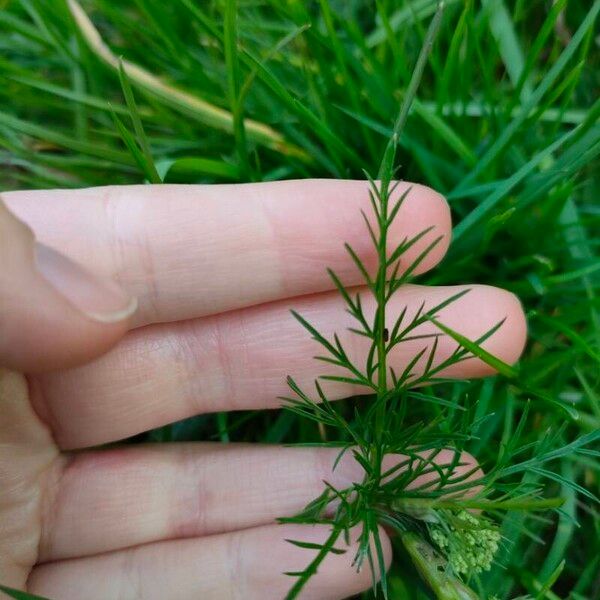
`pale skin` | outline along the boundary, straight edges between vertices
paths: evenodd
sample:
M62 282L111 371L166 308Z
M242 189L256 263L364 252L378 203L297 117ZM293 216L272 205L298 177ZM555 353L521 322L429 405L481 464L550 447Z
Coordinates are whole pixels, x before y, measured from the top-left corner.
M282 599L292 580L281 572L302 570L312 554L283 541L288 538L323 542L327 528L274 523L277 517L295 514L322 490L323 478L341 488L361 479L361 469L348 458L332 473L334 450L212 443L132 446L112 444L144 431L200 413L276 407L286 391L285 376L290 373L306 390L324 367L314 362L315 344L289 314L290 307L299 311L325 333L338 332L357 362L364 358L365 346L344 329L351 323L324 269L331 266L348 287L362 283L342 244L349 242L371 269L376 261L359 211L370 207L364 181L294 181L276 183L221 186L142 186L5 193L0 204L0 546L0 583L59 600ZM440 312L440 321L474 340L504 317L505 325L485 343L485 348L508 363L516 362L524 346L526 327L521 305L512 294L492 287L473 285L469 293ZM439 234L445 237L419 268L422 273L440 262L450 242L451 223L446 200L428 188L414 185L391 233L392 243L432 225L436 227L408 253L407 265ZM357 574L350 566L357 536L346 554L329 557L301 596L308 599L343 599L371 586L368 568ZM441 302L464 286L428 288L410 286L400 291L390 310L390 319L406 304L409 311ZM446 372L450 377L481 377L492 371L474 358ZM392 354L391 362L398 371L423 346L411 341ZM326 387L331 397L339 399L356 391L337 384ZM438 348L440 360L455 348L453 341L443 337ZM476 460L465 454L458 469L471 470ZM68 256L84 269L66 267L60 256ZM391 544L382 531L387 562L391 561Z

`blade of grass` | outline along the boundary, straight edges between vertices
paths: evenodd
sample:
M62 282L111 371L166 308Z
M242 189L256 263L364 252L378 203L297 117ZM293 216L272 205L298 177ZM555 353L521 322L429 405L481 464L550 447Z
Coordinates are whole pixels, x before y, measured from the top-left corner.
M398 115L395 122L392 134L385 151L382 159L378 174L378 178L382 181L385 186L389 185L390 178L393 168L396 152L400 137L409 114L413 99L415 98L427 61L441 25L444 7L444 2L440 2L428 29L416 63Z
M206 175L221 177L234 180L240 180L241 174L238 166L222 161L199 157L183 157L175 159L165 159L156 163L157 170L163 181L167 179L169 175L175 178L180 177L195 177L200 178Z
M71 136L63 134L53 129L47 128L33 123L27 122L7 114L0 111L0 124L19 132L80 153L105 159L117 163L130 165L135 163L127 153L103 146L97 143L86 142L75 139Z
M397 32L405 25L412 22L416 19L423 20L434 14L438 6L438 0L414 0L394 13L389 19L389 26L393 32ZM386 41L387 35L385 27L379 25L372 33L367 36L367 47L372 48ZM446 5L451 5L459 2L461 0L446 0Z
M144 164L144 170L148 179L152 183L163 183L156 169L150 148L136 103L128 78L123 67L122 61L119 59L119 78L123 92L136 135L138 143L140 147ZM118 120L118 117L114 113L114 117Z
M115 112L121 115L125 115L129 114L127 109L122 106L114 104L96 96L77 91L31 77L14 75L10 79L22 84L57 96L63 98L97 109L109 112Z
M513 86L518 91L521 101L525 103L532 93L532 87L530 81L525 77L521 85L521 77L524 71L525 59L516 34L511 16L503 0L481 0L486 10L489 21L490 30L498 45L500 55Z
M237 0L226 0L224 12L224 44L227 73L229 102L233 119L233 129L237 155L241 171L248 178L250 170L248 159L248 153L246 141L246 133L243 110L243 98L240 94L241 88L241 80L238 49L237 16Z
M160 183L161 181L156 171L152 172L152 170L149 166L146 158L139 148L132 134L127 129L119 117L113 112L113 119L118 132L134 160L142 171L147 179L156 183ZM155 181L152 180L156 177Z
M442 331L449 336L475 356L493 368L498 372L508 378L515 378L519 372L516 369L490 353L479 344L474 342L463 335L455 331L444 325L432 316L426 317L437 327Z
M0 591L6 594L11 598L18 600L50 600L47 598L35 595L22 591L2 585L0 585Z

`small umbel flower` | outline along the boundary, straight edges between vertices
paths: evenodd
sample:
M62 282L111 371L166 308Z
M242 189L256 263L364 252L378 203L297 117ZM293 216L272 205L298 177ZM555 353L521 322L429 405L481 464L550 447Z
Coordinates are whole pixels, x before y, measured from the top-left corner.
M465 510L455 513L448 511L439 511L439 519L437 523L428 525L430 537L432 541L447 558L449 566L455 573L467 576L489 570L492 564L494 556L498 549L501 537L497 527L492 521L481 516L477 516Z

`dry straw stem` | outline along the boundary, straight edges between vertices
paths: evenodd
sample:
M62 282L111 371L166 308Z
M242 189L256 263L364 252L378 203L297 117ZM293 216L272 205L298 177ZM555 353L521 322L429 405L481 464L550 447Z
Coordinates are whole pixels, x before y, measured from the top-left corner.
M210 126L233 133L234 123L233 115L228 111L205 101L193 95L166 83L156 76L139 66L124 59L119 60L105 43L100 34L77 0L67 0L72 15L80 33L87 44L97 57L118 73L120 61L127 76L133 83L159 97L175 108L194 117ZM244 124L248 138L260 144L283 154L306 160L308 156L299 148L287 142L280 133L267 125L250 119L245 119Z

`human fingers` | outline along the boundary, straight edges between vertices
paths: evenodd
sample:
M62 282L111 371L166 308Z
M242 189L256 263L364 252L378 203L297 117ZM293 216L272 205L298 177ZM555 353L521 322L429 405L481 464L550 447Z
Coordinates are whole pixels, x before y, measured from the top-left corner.
M312 358L323 351L289 314L290 302L281 301L198 320L147 327L133 332L113 351L84 367L39 377L32 381L33 399L39 414L49 423L59 444L64 448L85 447L116 440L196 414L217 411L274 407L281 405L278 397L290 394L284 378L290 373L303 389L311 390L314 376L330 373L334 368ZM406 306L406 323L415 315L423 303L426 311L461 291L471 291L438 312L440 321L471 339L477 339L504 318L504 325L482 344L488 351L509 363L516 361L524 346L526 330L525 319L520 303L512 294L489 286L422 287L406 286L400 290L389 304L388 322L393 323ZM330 339L335 331L355 363L364 368L369 340L346 330L355 324L346 312L339 294L331 292L294 299L292 305ZM390 355L390 364L399 374L420 350L432 344L432 339L414 339L395 346ZM470 359L445 370L439 375L462 378L488 375L492 370L479 359ZM366 391L343 383L326 382L327 392L332 399ZM434 364L439 364L456 349L456 342L443 335L438 342ZM433 324L427 322L417 327L412 335L440 333ZM365 293L363 303L366 311L374 311L373 302ZM428 358L424 356L414 367L415 373L422 372Z
M203 185L115 186L78 190L26 191L5 194L8 204L36 233L39 239L100 273L119 281L139 302L135 325L195 318L281 299L333 289L324 267L332 267L350 286L360 283L360 276L343 246L344 242L350 243L371 270L375 267L377 258L360 211L371 214L368 183L364 181L300 180L242 185ZM422 262L416 272L426 271L439 262L448 247L451 227L449 208L443 197L427 187L401 182L394 194L395 199L411 188L390 231L389 247L433 227L404 257L407 266L435 239L441 235L441 241Z
M125 600L195 600L200 598L228 600L242 596L248 600L276 600L284 597L296 580L283 573L302 571L313 558L316 551L299 548L285 540L292 539L317 544L324 544L329 534L329 527L322 525L268 525L204 538L165 541L90 557L49 563L34 568L29 580L29 590L34 593L63 600L105 600L110 597ZM344 554L329 554L306 586L300 597L304 600L342 600L369 588L372 584L371 574L367 565L357 572L352 562L358 548L359 526L350 531L350 545L341 537L334 546ZM391 562L391 544L384 530L379 530L386 567Z
M47 562L97 554L168 539L208 536L271 523L278 517L295 515L324 490L324 480L341 490L363 480L364 471L349 452L344 455L334 470L333 466L340 450L335 448L294 448L268 445L192 443L154 446L126 447L79 453L65 459L53 479L58 482L46 495L49 501L43 518L39 543L39 562ZM477 464L472 456L462 453L457 461L454 450L443 450L433 459L440 469L447 467L455 478L474 477ZM420 485L439 479L438 472L420 475L413 485ZM406 457L389 455L386 459L386 469L405 461Z

